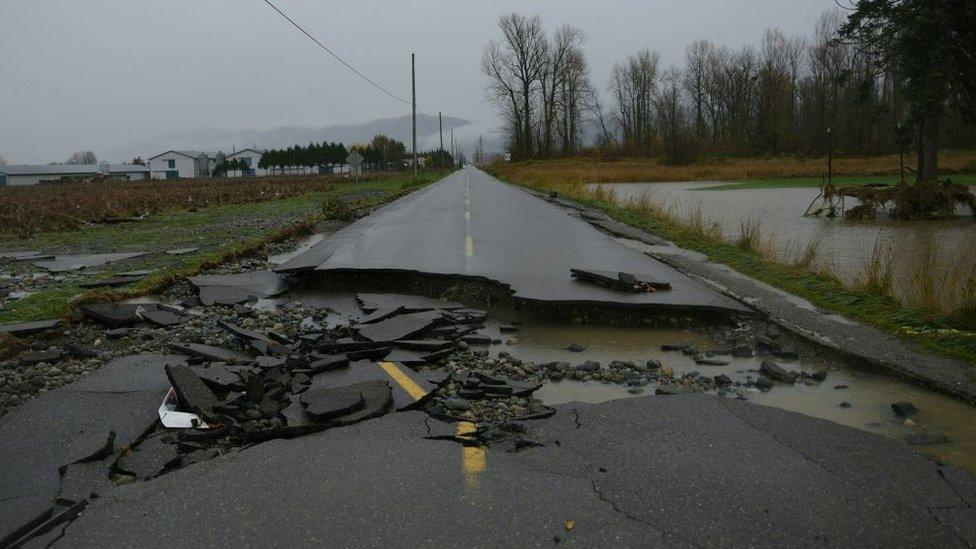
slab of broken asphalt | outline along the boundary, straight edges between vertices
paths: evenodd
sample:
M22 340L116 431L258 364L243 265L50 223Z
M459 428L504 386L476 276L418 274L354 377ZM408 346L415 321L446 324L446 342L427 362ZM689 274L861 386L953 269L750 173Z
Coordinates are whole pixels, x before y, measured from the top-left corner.
M656 546L713 545L775 546L813 544L848 546L870 540L878 545L966 546L966 523L976 491L976 478L915 454L897 442L797 414L705 396L636 398L595 405L563 405L554 419L528 424L533 437L546 445L514 453L489 451L484 471L466 469L457 444L425 439L427 418L418 412L403 412L298 439L274 441L177 471L149 482L126 486L93 502L54 546L211 545L225 543L229 536L258 545L448 545L462 539L471 546L540 545L561 541L592 545Z

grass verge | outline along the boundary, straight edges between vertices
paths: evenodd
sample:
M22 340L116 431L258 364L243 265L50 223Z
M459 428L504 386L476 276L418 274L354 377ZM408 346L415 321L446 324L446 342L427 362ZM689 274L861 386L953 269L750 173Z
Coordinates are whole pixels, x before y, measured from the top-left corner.
M868 273L868 283L859 288L848 287L828 273L811 270L809 258L816 250L803 250L790 265L765 258L756 245L757 238L749 224L745 224L738 238L731 242L701 220L680 220L672 212L657 205L636 202L620 203L613 194L603 190L589 191L579 182L544 182L523 178L520 171L503 164L488 169L497 177L510 182L543 191L555 191L582 204L597 209L618 220L672 241L680 247L705 254L710 260L728 265L739 272L805 298L817 306L898 334L942 355L959 358L976 365L976 308L963 307L949 314L917 307L904 306L878 288L884 288L885 273ZM886 262L880 259L876 262L881 269Z

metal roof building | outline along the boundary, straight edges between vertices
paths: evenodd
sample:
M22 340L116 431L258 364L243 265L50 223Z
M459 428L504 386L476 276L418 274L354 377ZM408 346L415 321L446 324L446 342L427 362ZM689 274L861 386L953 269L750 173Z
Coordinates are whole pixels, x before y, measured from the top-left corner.
M51 165L0 165L0 186L8 185L13 186L33 185L43 181L52 181L67 177L87 177L99 175L125 177L132 180L149 178L150 171L148 166L133 164L118 164L100 163L102 164L80 165L57 164Z

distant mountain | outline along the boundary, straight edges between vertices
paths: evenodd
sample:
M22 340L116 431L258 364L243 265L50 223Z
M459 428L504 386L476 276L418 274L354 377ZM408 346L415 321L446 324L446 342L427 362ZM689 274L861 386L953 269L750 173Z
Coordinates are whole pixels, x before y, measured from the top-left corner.
M139 155L145 158L171 149L200 150L222 150L226 152L247 147L256 147L262 149L287 147L292 145L326 141L343 143L347 145L368 142L377 134L384 134L404 142L409 146L411 138L411 116L378 119L361 124L351 124L320 127L281 127L272 129L226 130L211 128L201 128L161 134L137 143L128 144L124 149L113 152L112 157L126 158ZM437 146L438 118L430 115L418 115L417 129L419 149L426 149ZM444 136L449 136L450 129L459 129L471 124L468 120L455 117L443 117Z

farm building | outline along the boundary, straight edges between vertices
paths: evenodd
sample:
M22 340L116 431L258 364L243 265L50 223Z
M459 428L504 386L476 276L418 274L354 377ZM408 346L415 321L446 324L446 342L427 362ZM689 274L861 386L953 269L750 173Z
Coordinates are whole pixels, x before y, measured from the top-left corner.
M87 165L0 165L0 186L17 186L32 185L42 182L59 180L65 178L115 177L126 178L131 180L148 179L150 171L149 167L135 164L114 164L103 163Z
M197 151L181 151L171 150L149 158L149 162L152 179L164 179L208 177L212 174L215 163L215 155Z
M235 170L228 173L231 176L260 176L267 175L267 170L258 167L260 161L265 151L258 150L250 148L246 148L226 156L228 161L241 159L249 168L242 173L240 170Z

